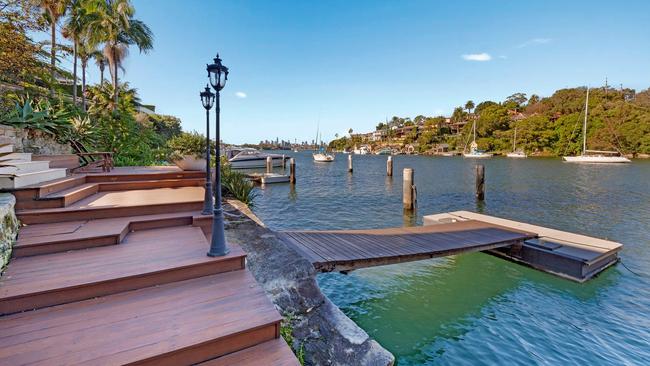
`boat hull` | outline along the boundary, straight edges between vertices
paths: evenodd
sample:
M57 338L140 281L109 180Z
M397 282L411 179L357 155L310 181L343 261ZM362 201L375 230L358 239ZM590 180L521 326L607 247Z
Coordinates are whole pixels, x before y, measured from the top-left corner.
M319 162L333 162L334 160L334 156L329 154L322 154L318 153L320 154L313 154L314 161Z
M490 158L494 155L490 154L484 153L473 153L475 154L469 153L467 153L462 155L466 158L478 158L476 159Z
M262 168L266 167L266 158L253 158L251 159L231 160L230 163L231 168L238 169L245 169ZM281 167L283 164L281 155L280 157L272 157L272 165L275 167Z
M625 157L619 156L568 156L563 158L564 161L574 163L589 163L593 164L612 163L630 163L631 161Z
M508 153L506 156L510 158L527 158L527 155L522 153Z

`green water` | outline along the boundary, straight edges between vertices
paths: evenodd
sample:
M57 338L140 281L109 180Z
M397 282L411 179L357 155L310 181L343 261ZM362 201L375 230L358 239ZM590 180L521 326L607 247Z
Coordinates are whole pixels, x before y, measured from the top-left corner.
M600 365L645 365L650 359L650 162L639 161L623 166L587 166L566 164L554 159L516 160L497 158L482 161L486 166L486 202L477 204L472 195L473 161L460 158L395 157L395 178L385 178L385 157L355 156L355 170L351 176L345 171L346 156L340 154L334 164L315 164L308 153L297 153L298 183L293 189L287 185L269 186L260 191L254 211L273 229L319 229L372 228L420 224L422 215L465 209L616 240L623 243L622 262L634 272L619 264L585 284L574 283L481 253L470 254L354 271L348 275L326 274L319 276L319 283L328 297L375 339L396 355L399 365L443 364ZM419 196L418 209L414 215L403 215L401 208L401 171L403 167L414 167Z

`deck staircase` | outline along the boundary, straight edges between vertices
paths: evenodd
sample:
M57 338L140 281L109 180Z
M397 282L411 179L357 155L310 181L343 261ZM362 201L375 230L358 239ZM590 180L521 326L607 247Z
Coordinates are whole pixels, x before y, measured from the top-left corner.
M119 168L116 173L72 176L16 190L18 218L28 226L22 228L14 248L12 260L0 279L0 365L125 364L178 365L202 364L211 365L298 365L296 358L279 335L281 316L245 267L246 255L239 246L231 243L229 255L214 258L206 256L209 245L211 218L201 214L204 177L199 172L120 173Z
M0 189L13 189L61 178L66 176L66 169L60 168L50 168L49 161L32 161L32 153L18 153L14 152L13 139L5 137L0 137Z

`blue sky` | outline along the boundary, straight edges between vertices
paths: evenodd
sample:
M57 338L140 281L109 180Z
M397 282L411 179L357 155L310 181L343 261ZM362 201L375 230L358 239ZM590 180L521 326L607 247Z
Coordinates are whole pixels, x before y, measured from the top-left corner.
M517 91L545 96L559 88L583 85L600 86L608 76L610 84L642 89L650 86L650 1L450 1L270 1L134 0L137 17L149 24L155 35L155 51L142 56L133 48L125 64L126 72L122 77L138 89L144 103L155 104L159 113L176 115L182 119L184 129L204 132L205 116L197 94L207 81L205 66L218 52L232 73L222 96L222 138L228 142L239 143L278 138L313 140L318 118L325 141L352 128L358 132L371 130L379 122L394 115L405 116L448 114L469 99L479 102L487 99L499 101Z

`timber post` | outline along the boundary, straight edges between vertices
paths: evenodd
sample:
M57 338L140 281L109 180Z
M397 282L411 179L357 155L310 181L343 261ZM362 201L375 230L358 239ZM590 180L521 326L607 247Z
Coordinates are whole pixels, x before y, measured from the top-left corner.
M410 168L404 168L403 173L403 208L407 210L412 210L415 208L417 191L414 182L414 169Z
M351 173L353 172L353 161L352 154L349 154L348 157L348 172Z
M272 173L273 168L273 160L271 156L267 156L266 161L266 173Z
M483 201L485 197L485 191L484 193L485 185L485 169L484 165L476 165L476 199L480 201Z
M295 172L296 170L295 158L291 158L289 159L290 175L290 182L291 184L295 184L296 180Z
M386 172L387 176L392 177L393 175L393 165L392 156L388 156L386 164Z

